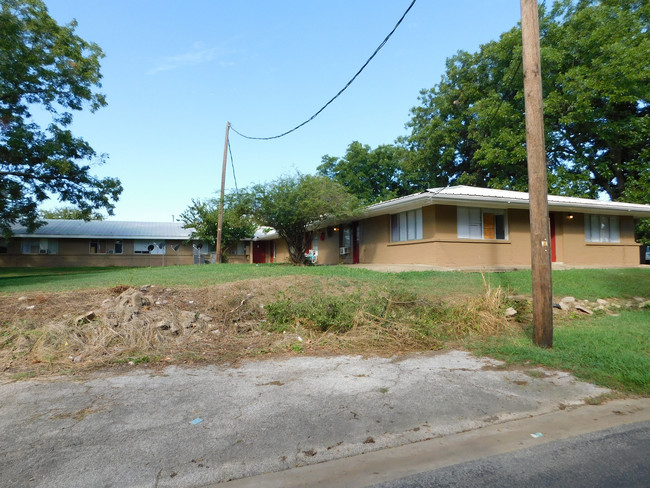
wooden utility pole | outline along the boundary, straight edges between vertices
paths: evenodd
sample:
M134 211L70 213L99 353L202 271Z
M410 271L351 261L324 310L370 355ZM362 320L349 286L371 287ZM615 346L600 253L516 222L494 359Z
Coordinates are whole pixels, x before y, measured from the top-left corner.
M223 155L222 173L220 195L220 199L218 219L218 224L216 246L216 262L221 264L221 248L222 232L225 191L225 184L227 160L229 137L230 122L226 123L225 139Z
M539 25L537 0L521 0L522 28L522 47L525 103L526 137L528 165L532 281L533 311L533 341L537 346L549 348L553 346L553 322L550 230L548 208L546 155L545 151Z

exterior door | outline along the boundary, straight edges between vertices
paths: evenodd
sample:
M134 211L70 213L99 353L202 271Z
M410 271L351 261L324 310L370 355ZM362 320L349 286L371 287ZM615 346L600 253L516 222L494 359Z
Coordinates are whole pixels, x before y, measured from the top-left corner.
M352 226L352 231L353 239L352 237L353 257L353 264L358 264L360 261L360 234L358 222L354 222Z
M550 214L550 228L551 250L551 256L552 262L557 262L556 243L556 239L555 218L555 214Z
M266 263L266 241L259 242L261 241L253 241L253 263Z

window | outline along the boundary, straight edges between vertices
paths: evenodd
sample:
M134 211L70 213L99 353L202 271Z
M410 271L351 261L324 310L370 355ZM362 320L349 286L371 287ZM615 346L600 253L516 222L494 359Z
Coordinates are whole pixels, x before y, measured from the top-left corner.
M486 209L463 207L457 207L457 231L459 239L505 240L507 237L507 222L505 210Z
M245 255L247 250L247 246L246 242L239 241L236 245L235 245L230 248L228 253L232 255Z
M58 239L23 239L21 245L21 250L22 254L58 254Z
M89 240L89 250L90 254L122 254L122 241L117 240L101 240L98 239L94 240Z
M391 215L391 242L397 242L423 239L422 222L422 208L418 209Z
M615 243L620 242L619 224L619 220L617 216L591 215L585 215L585 238L586 242L610 242Z
M166 245L165 241L156 242L145 240L134 240L134 253L139 254L166 254Z
M8 244L6 240L2 239L0 239L0 254L4 254L8 253Z

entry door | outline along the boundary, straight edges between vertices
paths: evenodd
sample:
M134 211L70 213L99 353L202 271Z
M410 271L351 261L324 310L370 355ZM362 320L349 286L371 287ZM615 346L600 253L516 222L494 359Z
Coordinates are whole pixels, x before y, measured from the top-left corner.
M551 254L552 262L557 262L556 243L556 239L555 218L555 214L550 214L550 228L551 250Z
M253 263L266 263L266 242L255 241L253 244Z
M353 264L358 264L360 261L360 237L359 232L360 234L358 222L354 222L352 226L352 231L353 237L352 241L353 253Z

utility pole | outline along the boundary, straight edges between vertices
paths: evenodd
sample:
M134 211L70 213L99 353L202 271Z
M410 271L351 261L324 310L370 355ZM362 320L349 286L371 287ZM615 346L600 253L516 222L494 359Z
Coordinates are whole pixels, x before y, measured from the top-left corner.
M221 264L221 250L222 230L223 220L224 202L225 184L227 160L229 137L230 122L226 122L225 141L224 146L222 170L220 197L217 234L216 247L216 262Z
M526 137L528 168L531 250L532 285L533 307L533 341L535 345L548 348L553 346L552 274L551 269L550 228L548 210L546 156L545 152L539 24L537 0L521 0L522 28L522 48L525 104Z

